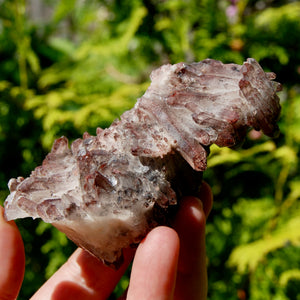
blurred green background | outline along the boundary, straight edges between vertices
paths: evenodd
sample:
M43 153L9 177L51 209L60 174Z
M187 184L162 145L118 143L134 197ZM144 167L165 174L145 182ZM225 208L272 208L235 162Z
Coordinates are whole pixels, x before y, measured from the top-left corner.
M172 0L168 1L158 0L0 0L0 203L8 195L7 182L11 177L28 176L33 168L40 164L56 138L65 135L71 140L80 136L86 131L95 136L97 126L106 127L124 111L132 107L148 86L150 71L162 64L199 61L208 57L228 62L241 63L249 56L258 60L265 70L277 72L277 80L283 84L284 88L280 95L282 107L282 115L280 120L281 136L274 141L251 131L241 150L237 151L213 146L209 160L209 168L205 173L204 178L212 186L215 198L214 208L207 225L207 245L209 284L209 300L234 299L269 300L300 299L300 184L299 161L300 123L300 2L283 0L231 0ZM28 299L33 293L67 258L75 247L66 237L51 226L42 222L26 219L17 221L24 240L26 252L26 274L19 299ZM126 274L110 299L115 299L129 282Z

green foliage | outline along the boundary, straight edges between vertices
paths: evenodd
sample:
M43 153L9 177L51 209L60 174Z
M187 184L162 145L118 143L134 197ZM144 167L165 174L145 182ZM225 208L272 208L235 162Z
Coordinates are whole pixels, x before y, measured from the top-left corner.
M232 252L230 256L228 261L229 265L233 266L237 266L237 270L241 273L245 272L247 268L251 271L255 270L260 262L265 258L267 254L285 246L287 242L292 245L298 246L300 243L300 235L299 231L300 225L300 220L299 215L300 211L298 211L296 216L292 218L280 228L269 233L268 233L263 237L253 242L243 245L237 246ZM254 213L257 207L255 207L255 210L250 210L251 213ZM260 203L258 202L258 208ZM258 216L254 216L255 218ZM247 228L251 228L250 226Z
M1 158L0 163L0 189L2 190L6 189L6 184L10 176L15 177L21 174L28 175L29 169L34 167L37 161L41 161L41 155L43 155L43 151L40 146L39 139L41 132L39 121L35 120L31 111L24 110L24 100L32 96L32 92L28 90L24 90L17 86L13 86L9 81L0 81L0 154Z
M299 300L299 286L300 282L299 275L300 264L298 259L300 254L300 247L293 247L288 244L279 250L273 251L267 255L263 261L261 261L256 270L251 276L251 280L250 293L254 299L269 299L292 300ZM291 266L291 262L295 263Z
M73 140L87 131L94 135L96 127L106 127L125 110L131 108L149 85L149 75L152 69L164 63L191 62L209 57L227 62L241 63L248 57L255 57L267 71L277 72L279 82L284 83L284 90L281 94L282 106L282 116L280 120L281 135L277 140L272 140L250 131L248 138L238 151L226 148L212 147L205 178L212 186L215 197L215 204L207 225L207 244L210 299L295 299L299 300L300 248L300 209L299 205L300 189L299 160L300 130L300 94L299 90L300 74L300 5L299 1L238 0L233 11L229 0L178 0L160 1L156 0L112 1L97 0L83 1L73 0L39 1L43 8L44 19L33 14L29 3L24 0L1 0L0 5L0 161L0 202L4 200L7 194L6 184L10 177L28 176L30 171L39 164L55 139L63 134ZM17 222L24 240L27 260L24 283L19 299L27 299L66 259L76 247L65 236L48 224L30 220L21 220ZM111 299L115 299L128 284L129 271L123 278Z
M46 233L50 233L51 237L41 246L41 250L42 254L48 256L49 262L45 269L45 276L47 279L50 278L53 273L65 262L68 257L75 249L74 245L70 244L66 236L54 228L49 224L40 222L36 229L36 235L42 236Z
M254 54L259 55L258 59L263 59L274 56L278 59L281 64L286 65L289 61L291 57L290 52L291 48L294 48L294 44L291 44L290 41L285 38L287 36L295 35L295 37L299 34L300 30L299 18L300 14L300 2L294 2L280 7L274 8L270 8L266 10L257 16L254 20L254 26L258 29L260 33L263 33L268 40L273 44L273 47L262 47L262 45L259 45L259 48L253 49L251 46L250 51L256 53ZM254 47L258 46L256 43L252 46ZM271 40L270 38L273 34L273 39ZM291 40L293 40L293 36L292 36Z

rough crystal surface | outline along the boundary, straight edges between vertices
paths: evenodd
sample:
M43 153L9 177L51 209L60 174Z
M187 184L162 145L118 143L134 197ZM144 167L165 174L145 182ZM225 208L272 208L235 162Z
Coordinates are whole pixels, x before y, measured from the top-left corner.
M27 217L39 218L54 225L78 245L84 248L110 265L117 267L121 261L123 248L136 244L154 227L167 221L169 207L176 204L178 198L187 193L197 194L202 173L206 168L206 161L210 145L214 143L220 146L234 147L243 140L248 129L262 130L267 136L276 136L278 129L276 122L280 113L279 99L276 94L281 86L272 80L276 77L273 73L265 73L255 59L248 59L243 65L225 64L211 59L207 59L198 63L186 64L165 65L152 72L151 77L152 83L146 92L137 102L134 108L126 112L106 130L98 128L96 137L85 133L82 139L77 139L69 148L67 138L63 137L56 140L51 151L44 160L43 164L35 169L29 178L11 179L9 183L10 193L5 202L5 215L8 220Z

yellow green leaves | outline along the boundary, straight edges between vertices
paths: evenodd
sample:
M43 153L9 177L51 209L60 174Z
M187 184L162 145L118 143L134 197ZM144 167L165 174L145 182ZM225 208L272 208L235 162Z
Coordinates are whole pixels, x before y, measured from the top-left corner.
M270 233L267 232L262 238L247 244L241 245L235 248L232 252L227 263L231 266L237 267L237 271L242 273L247 270L253 272L257 267L259 263L265 259L267 254L278 249L283 247L287 245L293 245L300 246L300 219L299 217L300 213L299 209L298 215L293 217L282 226L275 230Z

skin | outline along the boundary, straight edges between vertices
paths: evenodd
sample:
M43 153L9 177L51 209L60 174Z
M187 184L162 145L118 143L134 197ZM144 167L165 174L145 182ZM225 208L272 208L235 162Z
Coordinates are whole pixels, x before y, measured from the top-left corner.
M15 299L19 292L22 282L24 274L25 266L25 257L24 248L21 236L19 232L17 227L13 221L7 222L4 220L3 215L4 210L0 205L0 271L0 298L3 300L8 300Z
M125 259L120 269L116 271L109 268L87 252L79 248L73 253L65 264L35 293L31 299L71 300L82 299L86 300L101 299L107 299L133 259L130 281L127 293L120 298L129 300L146 299L164 300L171 299L192 299L202 300L206 299L207 289L206 257L205 248L205 223L212 206L212 194L208 185L204 183L201 190L200 200L194 197L186 197L182 199L180 209L174 221L173 228L163 226L157 227L150 232L140 244L136 250L128 249L124 252ZM3 210L1 206L0 223L0 295L3 300L16 299L22 283L25 266L25 259L23 243L19 232L14 222L6 222L3 217Z

